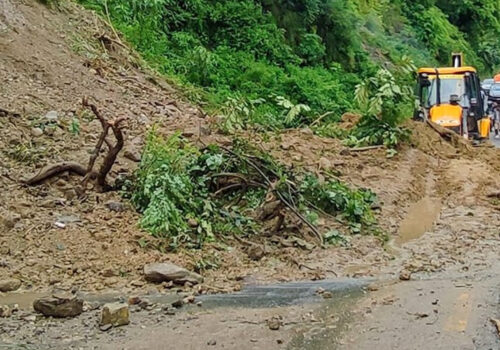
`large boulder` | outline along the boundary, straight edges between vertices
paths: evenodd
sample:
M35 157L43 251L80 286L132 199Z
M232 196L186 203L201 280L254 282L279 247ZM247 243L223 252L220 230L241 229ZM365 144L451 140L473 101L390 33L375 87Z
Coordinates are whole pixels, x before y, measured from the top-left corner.
M21 281L17 279L11 278L8 279L0 280L0 292L8 292L17 290L21 285Z
M149 281L159 283L166 281L167 282L171 281L177 284L183 284L187 282L194 284L202 283L204 278L200 275L186 269L170 263L152 263L154 264L149 264L144 267L144 272L145 278Z
M129 316L129 308L127 304L121 303L108 303L110 304L105 304L102 310L101 314L100 325L102 326L111 325L115 327L120 326L126 325L130 323Z
M53 296L40 298L35 300L33 304L34 310L46 316L50 316L60 318L73 317L77 316L83 312L83 300L73 295L69 294L54 294Z

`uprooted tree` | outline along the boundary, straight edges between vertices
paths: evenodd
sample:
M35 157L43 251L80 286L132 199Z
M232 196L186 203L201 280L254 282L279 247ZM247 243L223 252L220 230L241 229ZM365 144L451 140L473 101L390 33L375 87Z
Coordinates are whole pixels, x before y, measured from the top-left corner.
M82 101L83 107L91 110L102 126L102 131L88 162L87 167L75 162L63 162L49 165L41 169L38 174L24 181L25 184L31 186L37 185L46 180L66 172L69 172L83 177L82 184L85 191L90 181L95 182L95 189L99 192L104 192L110 190L111 186L107 183L106 178L124 145L124 139L122 130L124 127L125 117L118 117L112 120L106 119L95 105L89 102L85 96ZM105 143L107 147L107 151L98 170L94 170L95 165ZM109 138L110 128L115 139L114 144Z

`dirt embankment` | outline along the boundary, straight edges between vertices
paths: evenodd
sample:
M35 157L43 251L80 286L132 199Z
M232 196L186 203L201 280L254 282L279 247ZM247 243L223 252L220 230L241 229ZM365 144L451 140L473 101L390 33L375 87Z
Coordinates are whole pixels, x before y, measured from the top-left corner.
M149 262L170 261L191 268L201 259L217 259L220 269L204 272L207 286L238 289L243 277L250 276L257 281L304 279L331 276L374 274L390 265L394 255L375 237L353 236L350 247L306 250L294 246L286 248L268 243L268 255L259 261L252 261L238 242L230 242L234 250L216 244L199 251L168 254L140 247L138 240L145 235L137 226L138 216L116 193L98 194L91 191L83 198L78 195L79 178L66 175L36 187L26 187L20 184L21 179L50 163L66 160L86 163L100 131L100 124L80 107L82 96L90 96L108 117L124 116L128 118L125 148L110 174L111 179L131 172L136 166L147 130L156 124L161 132L169 133L180 129L195 140L200 136L204 142L228 142L226 137L208 132L200 133L200 125L206 125L209 121L199 109L188 104L166 83L142 69L137 56L120 44L109 29L92 14L68 3L59 10L50 10L36 2L6 0L0 6L0 98L0 172L1 203L0 278L13 277L22 280L22 289L45 290L51 288L92 290L149 288L142 279L142 267ZM294 130L264 137L257 135L246 136L263 149L290 166L299 166L320 174L328 172L353 185L372 189L380 199L381 208L377 215L382 228L392 235L397 235L400 224L413 203L427 196L438 196L446 208L463 205L493 213L495 204L487 201L483 195L497 188L500 163L491 161L496 151L489 149L461 150L449 144L423 125L412 123L416 147L403 149L394 159L387 159L384 150L355 153L344 152L340 141L316 137L308 130ZM430 266L425 260L421 266Z

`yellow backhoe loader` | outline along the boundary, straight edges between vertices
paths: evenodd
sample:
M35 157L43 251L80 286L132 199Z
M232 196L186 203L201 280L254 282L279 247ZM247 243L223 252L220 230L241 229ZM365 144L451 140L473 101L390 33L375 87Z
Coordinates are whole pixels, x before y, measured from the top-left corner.
M484 109L484 98L481 93L480 80L476 68L469 66L463 66L463 56L459 54L453 54L452 61L452 67L438 68L420 68L418 72L417 85L418 107L414 115L415 119L425 121L429 120L437 124L450 129L468 139L480 140L489 138L490 126L490 121Z

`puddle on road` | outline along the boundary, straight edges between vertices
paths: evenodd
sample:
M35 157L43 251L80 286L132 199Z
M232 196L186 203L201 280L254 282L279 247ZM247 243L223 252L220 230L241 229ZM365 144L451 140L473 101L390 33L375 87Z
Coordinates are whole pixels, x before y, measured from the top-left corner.
M346 278L341 279L317 281L295 282L271 285L266 285L248 286L240 292L229 294L219 294L199 296L197 299L202 300L205 308L228 307L259 308L270 308L284 306L296 305L313 302L314 303L321 299L316 293L319 288L332 292L336 295L347 294L361 291L369 283L374 280L369 278L359 279Z
M411 206L407 215L400 225L399 235L395 240L396 245L401 245L410 241L418 238L431 229L439 217L442 205L438 198L425 197Z

